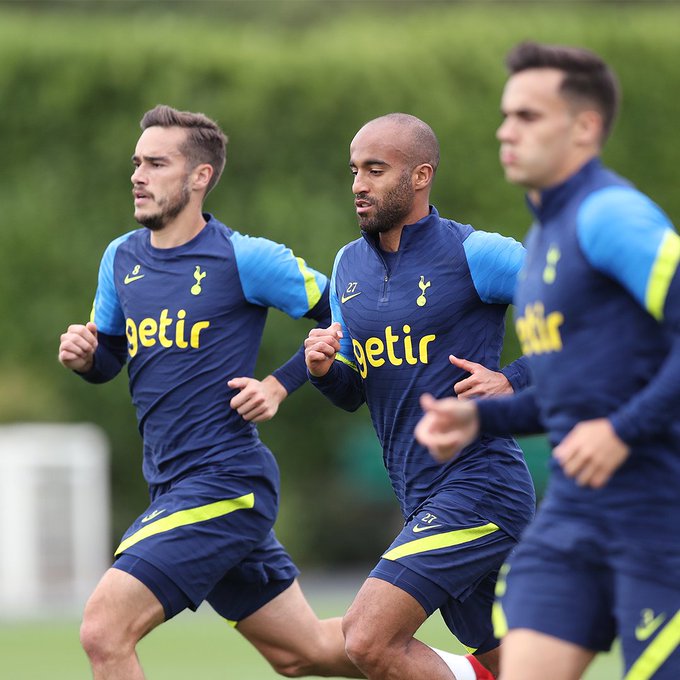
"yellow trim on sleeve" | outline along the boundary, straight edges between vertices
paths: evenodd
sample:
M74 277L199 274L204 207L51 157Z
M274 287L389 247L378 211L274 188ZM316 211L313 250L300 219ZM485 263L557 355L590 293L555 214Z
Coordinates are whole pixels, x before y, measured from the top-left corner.
M625 676L623 680L647 680L653 677L659 668L680 645L680 609L673 617L658 633L651 643L638 658Z
M669 286L680 261L680 236L675 232L669 229L664 235L658 250L648 281L645 298L645 305L650 314L659 321L663 319L663 310Z
M382 557L386 559L394 561L403 557L428 551L440 549L470 542L497 531L500 528L492 522L482 526L451 531L428 536L405 543L386 552Z
M336 359L345 364L354 370L358 372L358 371L357 367L355 363L349 360L342 355L338 353L337 355L336 353Z
M317 304L321 297L321 292L316 281L314 274L307 266L303 258L295 257L300 272L303 275L308 304L308 310L310 310Z
M226 499L205 505L178 511L155 521L140 529L121 542L115 552L116 556L140 541L151 536L166 532L176 528L221 517L234 511L254 507L254 494L250 493L234 499Z

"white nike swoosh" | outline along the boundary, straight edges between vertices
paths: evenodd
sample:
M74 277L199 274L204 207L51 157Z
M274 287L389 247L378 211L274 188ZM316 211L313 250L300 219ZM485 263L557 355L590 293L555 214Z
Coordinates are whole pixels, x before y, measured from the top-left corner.
M421 526L417 524L413 527L412 531L415 533L419 533L423 531L429 530L430 529L439 528L443 525L429 525Z
M353 298L361 294L361 292L359 292L349 295L345 295L343 294L341 298L341 303L343 304Z
M151 513L143 518L141 519L142 523L145 523L153 519L164 512L165 512L165 508L160 510L155 510Z

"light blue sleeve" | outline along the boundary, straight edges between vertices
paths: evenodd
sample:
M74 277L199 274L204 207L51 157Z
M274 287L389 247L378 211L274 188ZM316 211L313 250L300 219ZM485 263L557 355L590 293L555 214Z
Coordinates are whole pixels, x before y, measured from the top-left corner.
M465 240L463 244L474 286L481 300L489 304L507 304L512 303L518 273L523 265L525 256L525 250L521 243L512 238L503 236L497 233L478 231L473 231Z
M680 260L680 239L668 218L659 207L646 196L633 188L616 186L596 191L583 202L577 216L577 234L583 254L593 267L617 281L655 318L661 319L669 286Z
M336 288L336 274L338 265L346 246L340 250L336 256L331 277L330 290L330 296L329 296L332 318L332 322L341 324L342 336L340 343L340 352L336 355L336 359L358 371L354 358L351 339L349 332L345 324L343 317L340 303L338 299Z
M125 335L125 317L121 307L114 283L114 260L118 247L130 237L135 231L130 231L111 242L105 251L100 264L97 289L92 310L91 319L97 325L97 329L103 333L110 335Z
M328 281L325 275L309 267L302 258L296 257L290 249L283 245L261 237L251 237L234 231L231 238L234 249L240 281L246 298L249 302L263 306L274 307L297 319L307 313L317 304Z

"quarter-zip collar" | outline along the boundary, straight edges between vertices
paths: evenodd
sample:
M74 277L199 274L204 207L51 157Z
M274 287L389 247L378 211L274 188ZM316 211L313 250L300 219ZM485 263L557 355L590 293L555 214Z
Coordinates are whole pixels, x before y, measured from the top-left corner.
M540 223L545 223L560 212L575 193L582 187L590 183L593 177L602 167L601 158L596 156L589 161L563 183L546 189L540 192L540 205L535 204L527 194L526 199L528 207Z

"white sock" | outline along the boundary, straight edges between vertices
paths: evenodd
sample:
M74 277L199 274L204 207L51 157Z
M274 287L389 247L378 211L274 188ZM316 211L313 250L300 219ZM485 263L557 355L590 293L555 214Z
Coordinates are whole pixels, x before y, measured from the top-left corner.
M454 675L457 680L477 680L477 675L471 663L465 656L457 655L431 647L431 649L441 658Z

